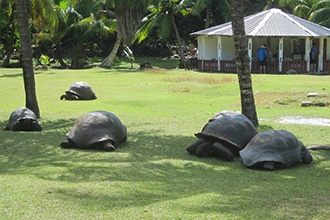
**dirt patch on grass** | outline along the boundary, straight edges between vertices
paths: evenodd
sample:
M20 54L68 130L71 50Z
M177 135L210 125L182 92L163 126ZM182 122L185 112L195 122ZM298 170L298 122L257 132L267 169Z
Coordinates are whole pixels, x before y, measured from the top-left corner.
M297 116L283 116L285 117L281 117L276 121L283 124L305 124L323 126L330 126L330 119L326 118L315 117Z
M192 76L180 76L178 77L168 77L163 79L163 81L168 82L175 82L179 83L186 82L200 83L207 84L221 84L232 83L236 81L231 77L225 77L219 78L208 76L198 76L200 77Z

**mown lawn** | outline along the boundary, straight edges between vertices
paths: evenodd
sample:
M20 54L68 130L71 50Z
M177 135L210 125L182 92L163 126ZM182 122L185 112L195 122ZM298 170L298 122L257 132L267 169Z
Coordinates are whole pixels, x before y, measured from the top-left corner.
M241 163L239 157L230 163L217 158L198 158L187 153L185 148L197 139L192 134L199 132L208 119L218 112L224 110L240 110L239 88L236 74L217 74L173 69L169 70L156 68L151 70L104 69L96 68L81 70L58 70L36 71L37 92L41 116L39 121L43 128L42 133L14 132L0 132L0 209L1 219L245 219L329 219L330 213L330 151L313 151L314 162L309 165L301 165L288 169L271 172L247 169ZM296 75L252 75L255 97L260 125L258 130L283 129L291 131L306 145L319 144L330 144L329 137L330 127L305 124L280 124L277 119L284 116L320 117L330 119L329 107L300 107L302 100L317 100L329 103L330 89L330 76ZM128 128L128 140L114 152L101 152L58 148L59 143L65 139L65 134L81 114L94 110L105 110L115 113ZM22 74L21 69L0 69L0 123L4 127L12 110L25 105ZM93 101L61 101L59 98L74 81L86 81L93 87L98 99ZM307 92L320 92L324 97L306 99Z

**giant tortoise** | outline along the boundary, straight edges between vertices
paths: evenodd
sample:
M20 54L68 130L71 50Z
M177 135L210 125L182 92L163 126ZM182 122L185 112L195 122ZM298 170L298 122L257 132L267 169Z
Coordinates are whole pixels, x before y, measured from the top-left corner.
M258 134L254 136L244 149L239 152L243 163L246 167L253 168L257 168L274 171L277 168L286 168L302 162L309 165L313 160L312 156L309 151L302 142L297 139L295 135L288 131L284 130L270 130Z
M199 157L209 154L210 155L214 155L222 157L229 161L235 157L233 156L238 156L238 152L245 147L248 142L257 134L257 130L251 121L247 117L242 114L232 111L222 111L214 117L203 127L202 131L194 135L199 139L191 145L186 148L187 151L192 154L195 154Z
M42 128L38 122L37 118L34 112L28 108L24 107L20 107L13 111L10 116L7 124L3 129L3 130L20 131L40 131L43 129Z
M60 98L61 100L65 99L66 100L93 100L97 98L95 94L90 85L85 82L74 82L70 87Z
M126 141L127 135L127 130L118 117L112 113L105 111L93 111L82 115L82 116L77 119L72 129L66 134L67 140L64 141L59 145L63 148L72 148L91 149L95 149L107 151L114 151L119 144Z

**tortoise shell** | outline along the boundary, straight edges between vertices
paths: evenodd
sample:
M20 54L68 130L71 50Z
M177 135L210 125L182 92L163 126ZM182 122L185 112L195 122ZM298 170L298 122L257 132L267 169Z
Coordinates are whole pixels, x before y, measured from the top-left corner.
M67 137L76 145L81 148L87 149L92 147L93 144L102 142L106 141L110 141L115 146L125 141L127 136L127 130L120 120L117 116L109 112L103 111L94 111L85 114L78 118L75 123L72 129L67 133Z
M70 98L71 100L70 95L72 94L78 97L80 101L81 100L92 100L97 98L95 94L90 85L85 82L75 82L75 83L71 85L69 89L65 92L69 100Z
M267 162L275 162L277 168L281 168L288 167L298 163L299 163L302 159L304 163L308 163L312 162L312 158L308 151L301 141L298 140L295 135L288 131L282 130L270 130L258 134L254 136L244 149L239 152L242 159L243 164L248 167L257 167L260 163ZM311 157L304 158L307 154Z
M254 136L258 133L257 130L253 124L247 117L242 114L236 112L230 111L223 111L218 114L214 117L205 125L200 133L195 134L196 137L205 139L210 140L219 141L226 144L227 142L231 146L237 149L235 150L240 150L244 148L251 139Z
M3 130L20 131L41 131L42 129L37 120L37 118L34 112L28 108L24 107L22 107L15 109L11 114L8 121L8 122L6 126Z

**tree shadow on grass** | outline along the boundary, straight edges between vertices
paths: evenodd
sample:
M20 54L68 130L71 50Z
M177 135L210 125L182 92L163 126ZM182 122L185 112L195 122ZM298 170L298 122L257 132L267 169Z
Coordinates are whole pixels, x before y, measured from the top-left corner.
M268 125L262 124L261 123L258 127L258 131L259 133L269 130L273 130L273 127Z
M87 204L97 210L104 210L105 206L109 211L129 207L139 207L156 205L165 202L173 203L173 209L184 212L199 214L204 213L208 215L220 213L238 216L243 215L239 210L245 207L254 207L258 209L256 201L260 197L268 196L277 205L283 204L287 205L299 195L302 204L311 193L305 196L301 196L301 190L294 186L296 181L307 182L306 191L313 189L312 184L328 184L327 179L323 178L306 181L306 176L317 173L318 176L327 176L330 167L317 163L310 165L301 165L289 169L272 172L258 171L244 168L239 159L229 162L224 161L219 158L207 157L199 158L186 152L185 148L197 139L193 136L171 135L163 135L161 131L130 132L127 141L114 152L105 152L89 150L69 149L62 149L58 147L59 143L65 139L65 134L73 124L74 119L42 123L44 127L44 132L1 132L0 155L0 174L5 175L11 175L34 176L49 183L46 190L53 192L49 196L55 199L59 199L63 202L73 202L82 207ZM272 187L282 185L284 181L291 190L290 199L284 200L278 198L287 198L286 192L278 191L278 195L268 195L268 191L273 192ZM319 152L319 157L329 158L329 152ZM65 183L69 187L59 187ZM271 203L262 205L273 207ZM308 211L310 207L303 207ZM188 199L192 202L184 201Z
M0 74L0 78L11 78L22 77L23 75L23 73L8 74L4 73L5 74Z

